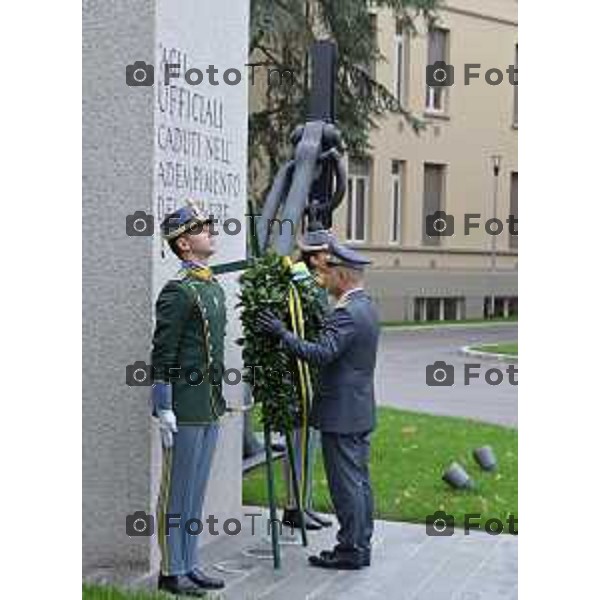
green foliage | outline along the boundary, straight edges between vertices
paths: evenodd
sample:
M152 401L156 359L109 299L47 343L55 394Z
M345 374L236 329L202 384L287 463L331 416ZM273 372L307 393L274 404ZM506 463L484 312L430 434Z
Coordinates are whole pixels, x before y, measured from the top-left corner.
M377 117L389 112L401 114L417 133L424 123L398 102L393 92L375 79L373 66L384 57L378 46L371 15L373 8L390 8L402 22L403 30L410 34L415 34L415 20L421 17L428 26L434 23L439 0L314 0L309 2L296 0L251 0L251 21L250 52L252 57L260 56L264 61L263 66L282 70L289 69L295 74L295 83L291 85L269 85L261 99L261 108L250 115L249 126L249 157L252 174L254 167L268 168L268 183L272 181L276 171L291 152L289 141L291 133L297 125L304 123L306 117L308 96L308 51L314 40L326 38L335 41L338 51L337 97L336 119L349 153L353 156L364 156L370 148L368 140L369 130L377 127Z
M262 405L262 419L268 423L273 431L288 432L300 418L300 401L296 361L282 350L278 340L265 335L256 327L257 315L268 309L281 319L291 329L288 301L293 276L285 258L269 250L265 255L255 261L240 278L241 290L239 306L243 308L241 319L244 336L237 341L243 347L242 354L246 373L245 378L253 387L254 401ZM296 285L304 315L306 339L316 339L322 318L322 310L315 285Z

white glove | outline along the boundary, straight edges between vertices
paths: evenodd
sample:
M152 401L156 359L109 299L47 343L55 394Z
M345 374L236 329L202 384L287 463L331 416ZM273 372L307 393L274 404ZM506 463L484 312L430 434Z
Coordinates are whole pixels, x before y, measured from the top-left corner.
M171 410L158 410L159 427L163 448L167 449L173 447L173 434L178 431L176 418L174 412Z

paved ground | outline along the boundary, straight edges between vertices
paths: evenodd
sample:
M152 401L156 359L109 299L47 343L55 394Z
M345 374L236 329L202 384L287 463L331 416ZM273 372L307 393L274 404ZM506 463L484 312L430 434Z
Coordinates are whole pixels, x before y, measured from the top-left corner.
M223 538L212 543L203 550L205 559L212 572L226 578L226 591L216 597L231 600L342 600L349 598L399 600L489 600L517 598L517 538L510 535L491 536L483 532L473 532L467 536L458 531L451 537L429 537L423 525L377 521L375 529L372 566L357 572L321 570L307 565L307 555L334 544L332 528L309 534L309 549L303 548L297 539L285 539L288 543L282 546L282 570L273 571L269 539L265 534L267 521L255 520L255 536L250 535L250 518L242 519L242 532L235 538ZM247 512L262 511L254 508Z
M380 404L393 406L404 409L435 414L467 417L482 421L517 427L518 414L517 399L518 387L509 384L506 372L508 364L461 355L460 349L467 345L513 341L517 339L517 325L510 325L414 330L407 331L396 328L385 328L382 333L376 380L377 399ZM451 387L431 387L426 384L426 366L436 361L443 361L454 366L455 382ZM480 378L464 386L464 363L481 363ZM495 386L488 385L482 377L489 368L500 368L504 374L503 382Z

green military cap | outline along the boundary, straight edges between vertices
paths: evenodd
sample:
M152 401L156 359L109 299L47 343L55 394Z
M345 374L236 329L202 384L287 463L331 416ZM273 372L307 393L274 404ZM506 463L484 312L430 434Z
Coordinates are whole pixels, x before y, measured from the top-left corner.
M170 241L175 239L184 233L202 226L205 224L212 223L213 219L203 213L190 201L187 205L178 209L172 213L166 215L161 225L161 231L163 240Z

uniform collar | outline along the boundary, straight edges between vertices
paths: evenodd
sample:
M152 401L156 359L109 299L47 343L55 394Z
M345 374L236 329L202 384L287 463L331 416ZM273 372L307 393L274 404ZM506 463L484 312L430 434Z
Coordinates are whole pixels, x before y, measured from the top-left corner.
M195 279L204 280L209 280L213 278L213 274L211 268L207 265L197 261L185 260L181 262L181 270L185 272L190 276Z
M208 268L208 265L199 261L189 260L182 260L181 263L181 267L186 269L195 268Z
M365 290L364 289L361 285L360 287L356 287L346 291L342 295L337 301L336 303L336 307L344 305L348 300L349 296L357 292Z

